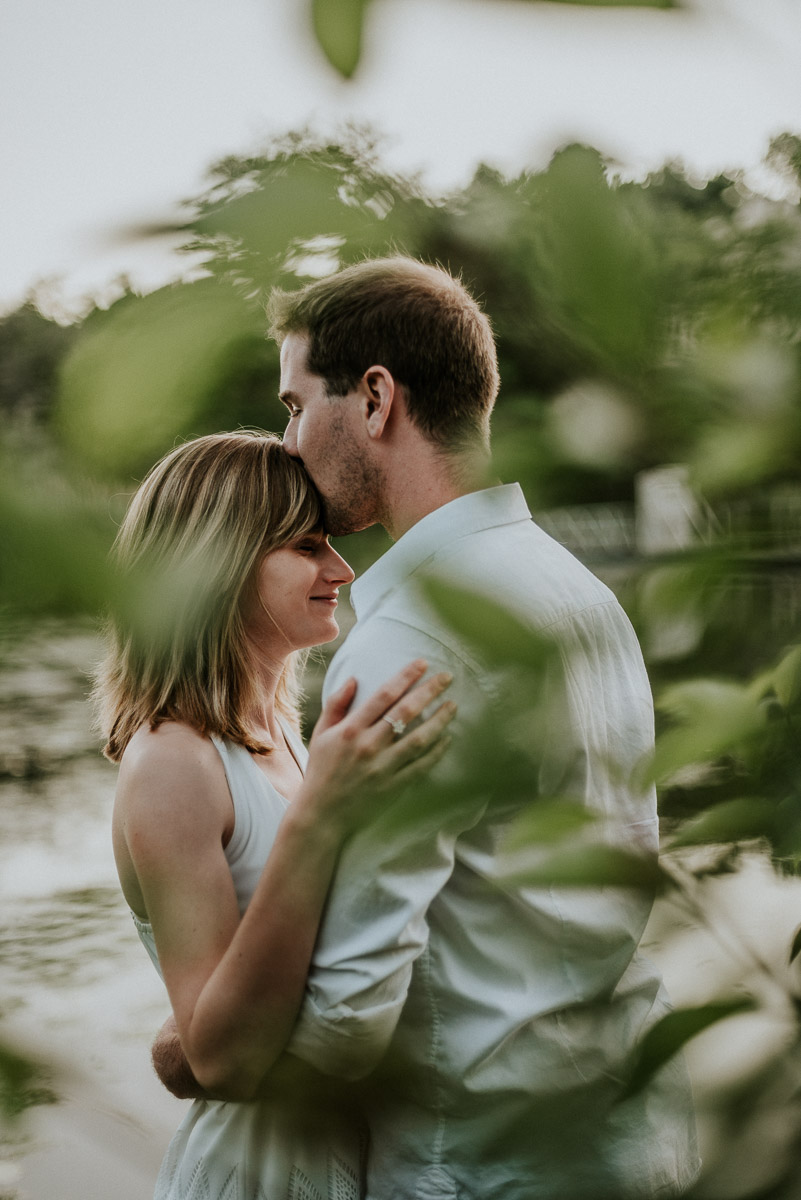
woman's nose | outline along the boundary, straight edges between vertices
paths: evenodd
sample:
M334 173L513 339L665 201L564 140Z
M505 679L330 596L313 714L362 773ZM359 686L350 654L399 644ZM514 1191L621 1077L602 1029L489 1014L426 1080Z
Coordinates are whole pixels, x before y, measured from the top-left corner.
M332 582L336 582L346 584L352 582L355 577L355 573L346 561L335 551L331 548L330 552L331 556L330 561L326 566L326 577Z

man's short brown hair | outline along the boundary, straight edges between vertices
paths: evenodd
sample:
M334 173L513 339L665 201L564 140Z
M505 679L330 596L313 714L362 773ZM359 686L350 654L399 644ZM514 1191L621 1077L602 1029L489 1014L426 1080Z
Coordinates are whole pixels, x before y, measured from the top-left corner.
M307 369L323 378L328 394L339 397L353 390L369 366L383 365L404 388L409 417L427 437L447 450L488 438L489 418L499 386L496 350L489 320L461 282L445 271L405 256L363 261L293 292L274 291L269 304L270 334L280 343L290 332L309 335Z

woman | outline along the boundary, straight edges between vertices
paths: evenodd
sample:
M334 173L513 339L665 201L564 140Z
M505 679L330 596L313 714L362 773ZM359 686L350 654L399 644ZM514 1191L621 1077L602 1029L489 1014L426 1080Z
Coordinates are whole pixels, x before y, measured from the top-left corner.
M308 760L299 735L295 671L298 652L336 637L337 588L354 574L327 542L316 495L303 470L271 435L243 432L202 437L179 447L157 464L135 495L115 544L122 582L112 644L96 685L109 757L121 764L113 818L114 849L121 885L141 937L166 985L185 1056L196 1079L210 1095L253 1102L196 1101L173 1139L157 1183L156 1200L272 1200L358 1197L358 1128L339 1110L321 1103L316 1083L305 1096L280 1084L275 1070L296 1018L325 897L341 843L367 803L433 764L447 744L442 732L456 709L448 701L404 738L397 732L433 701L450 681L443 675L420 682L426 663L415 662L351 713L355 682L350 680L327 704L312 736Z

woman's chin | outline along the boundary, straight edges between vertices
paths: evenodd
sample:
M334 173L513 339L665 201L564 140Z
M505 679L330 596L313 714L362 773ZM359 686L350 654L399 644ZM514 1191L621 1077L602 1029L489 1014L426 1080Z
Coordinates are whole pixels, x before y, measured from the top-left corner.
M333 641L338 637L340 632L339 627L336 621L331 619L326 630L318 630L315 635L314 641L307 644L306 648L310 648L327 644Z

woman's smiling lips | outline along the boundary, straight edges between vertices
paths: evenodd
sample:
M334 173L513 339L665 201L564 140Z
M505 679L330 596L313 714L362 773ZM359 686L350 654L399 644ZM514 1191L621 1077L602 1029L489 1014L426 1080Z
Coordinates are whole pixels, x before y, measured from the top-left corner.
M332 607L336 607L338 602L338 593L334 592L328 594L309 597L311 600L326 603Z

